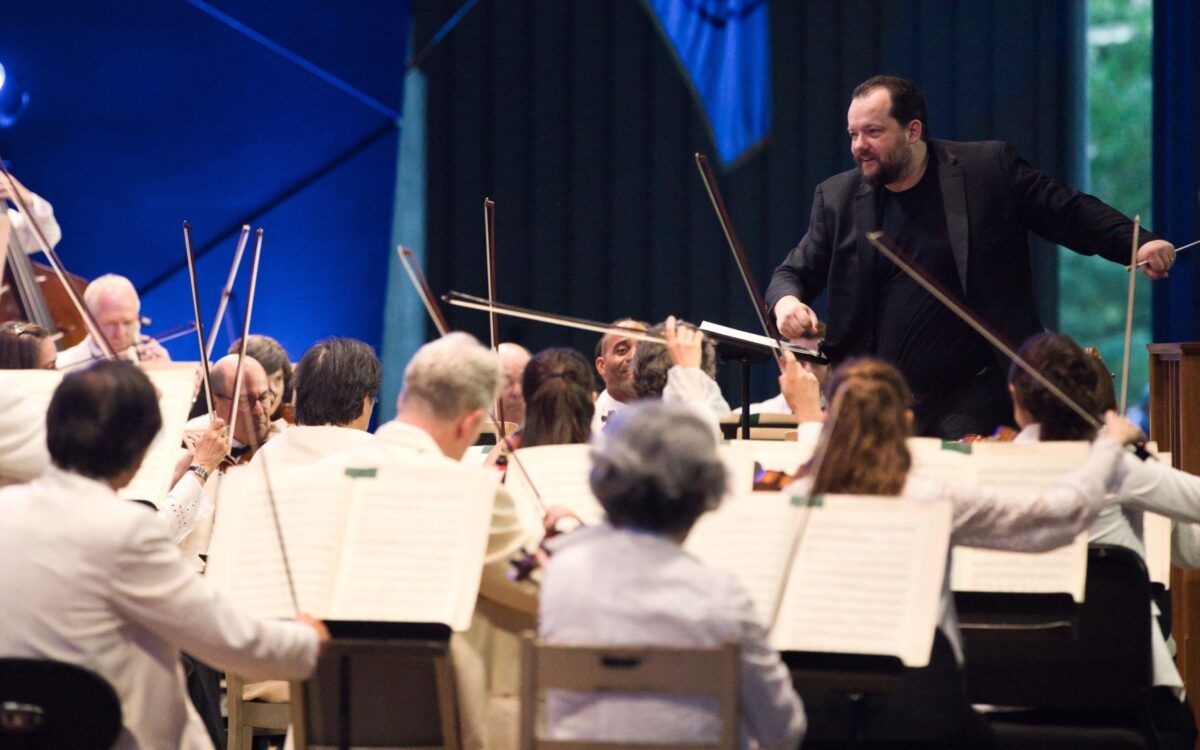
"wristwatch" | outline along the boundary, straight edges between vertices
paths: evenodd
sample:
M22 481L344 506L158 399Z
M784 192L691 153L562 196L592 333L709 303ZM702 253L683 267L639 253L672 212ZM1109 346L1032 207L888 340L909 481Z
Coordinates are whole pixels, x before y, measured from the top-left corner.
M195 473L203 482L207 481L210 475L209 471L198 465L190 465L187 469L187 471Z

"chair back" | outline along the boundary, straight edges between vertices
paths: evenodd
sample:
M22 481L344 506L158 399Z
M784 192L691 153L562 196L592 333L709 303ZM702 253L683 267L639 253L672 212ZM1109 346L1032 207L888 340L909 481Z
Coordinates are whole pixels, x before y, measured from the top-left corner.
M1079 609L1075 636L1052 642L1034 638L1024 641L1019 637L999 639L992 633L983 638L973 638L970 629L963 629L968 690L973 703L1112 713L1137 712L1148 706L1152 686L1150 584L1144 561L1136 552L1120 546L1092 545L1089 549L1085 599Z
M106 680L85 668L57 661L19 658L0 658L0 747L27 750L70 748L74 750L108 750L115 743L122 726L122 711L116 692Z
M736 645L696 648L645 646L567 646L546 644L527 633L522 640L521 708L521 750L616 750L636 747L648 750L734 750L738 745L740 718L738 705L740 685L739 651ZM719 706L719 736L709 742L675 742L564 740L543 738L537 723L539 696L550 689L579 693L613 693L710 698Z

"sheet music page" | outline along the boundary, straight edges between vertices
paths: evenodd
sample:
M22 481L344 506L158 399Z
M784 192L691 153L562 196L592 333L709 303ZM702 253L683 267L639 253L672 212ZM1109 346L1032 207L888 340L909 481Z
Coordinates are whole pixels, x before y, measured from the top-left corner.
M4 370L5 378L19 388L25 401L29 403L43 415L46 413L54 392L60 383L65 373L56 370L22 369L20 370Z
M573 512L587 525L602 523L606 517L603 509L592 493L588 481L591 464L588 444L570 444L540 446L518 449L516 453L518 461L510 458L506 473L505 484L524 513L534 513L538 516L533 519L522 517L528 528L540 528L541 518L530 485L530 480L538 491L545 506L560 505ZM521 467L530 473L528 481Z
M743 447L748 450L751 464L758 462L763 469L781 471L793 475L799 467L810 460L816 447L816 440L794 441L754 440L744 440L736 439L722 445L722 450L729 448Z
M955 547L952 554L951 586L953 590L1010 593L1068 593L1077 601L1082 601L1085 593L1087 560L1087 533L1083 532L1069 545L1045 553L1026 553ZM971 461L980 484L1004 495L1026 495L1052 486L1062 475L1086 464L1091 445L1084 441L1051 441L1030 443L983 442L972 444Z
M162 418L162 427L149 447L138 471L130 483L119 491L120 496L129 499L143 499L159 504L170 490L175 467L184 452L181 446L184 427L191 407L199 363L186 362L182 363L147 363L140 366L159 392L159 405Z
M1076 602L1084 601L1086 578L1088 533L1084 530L1068 545L1044 553L1027 553L970 548L955 546L952 551L951 588L955 591L1010 593L1069 593Z
M805 513L803 509L792 505L790 493L761 492L725 498L717 510L702 515L690 532L683 547L711 567L734 573L752 599L760 623L769 628L781 595L793 544Z
M295 613L289 593L281 549L272 514L263 469L259 465L239 468L223 475L218 491L218 509L206 575L225 595L256 617L291 618ZM339 466L288 466L270 469L270 478L300 609L315 616L327 618L346 514L351 500L351 481Z
M969 459L973 445L961 445L945 442L936 438L915 437L906 440L912 460L909 476L932 481L970 483L976 480L974 465Z
M951 524L951 509L949 501L831 495L820 498L824 504L811 509L787 581L780 609L770 637L776 649L836 653L894 655L913 668L928 664L937 621Z
M465 467L460 469L436 467L380 468L373 477L354 478L353 495L330 612L334 619L445 623L457 632L468 629L478 592L487 545L498 478L496 471Z
M753 492L755 473L755 446L750 444L758 441L745 441L737 440L720 443L717 448L717 453L719 458L725 466L728 496L743 495Z

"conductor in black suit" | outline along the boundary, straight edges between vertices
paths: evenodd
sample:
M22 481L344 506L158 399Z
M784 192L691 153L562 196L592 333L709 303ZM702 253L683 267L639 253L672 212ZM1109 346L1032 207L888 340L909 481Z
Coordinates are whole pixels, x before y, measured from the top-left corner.
M1036 170L1003 142L955 142L930 139L923 95L911 82L892 76L875 76L855 88L846 121L857 168L827 179L816 188L808 232L774 273L765 297L784 338L815 330L817 319L809 305L824 288L828 290L827 335L822 349L834 363L855 355L875 355L898 366L915 394L916 434L955 439L967 433L990 433L999 425L1013 423L1005 382L1008 363L1004 356L877 251L864 235L879 228L945 290L950 292L1014 345L1043 330L1035 308L1027 233L1031 231L1082 254L1097 254L1122 265L1129 264L1133 222L1108 205ZM1142 230L1138 258L1150 279L1164 279L1176 256L1173 245Z

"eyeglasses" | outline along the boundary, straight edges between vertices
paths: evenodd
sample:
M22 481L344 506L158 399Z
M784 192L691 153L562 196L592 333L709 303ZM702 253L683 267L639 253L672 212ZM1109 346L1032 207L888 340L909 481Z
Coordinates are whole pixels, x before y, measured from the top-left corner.
M242 404L252 409L255 403L263 407L265 410L269 408L276 395L272 390L268 390L257 396L253 396L249 394L240 397ZM214 397L226 400L232 400L232 396L213 392Z

